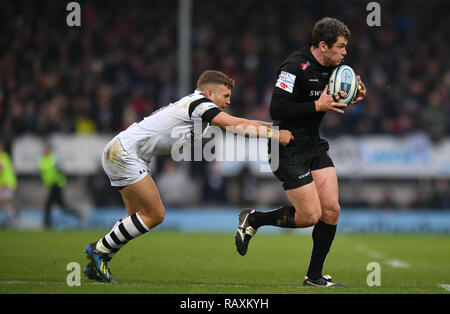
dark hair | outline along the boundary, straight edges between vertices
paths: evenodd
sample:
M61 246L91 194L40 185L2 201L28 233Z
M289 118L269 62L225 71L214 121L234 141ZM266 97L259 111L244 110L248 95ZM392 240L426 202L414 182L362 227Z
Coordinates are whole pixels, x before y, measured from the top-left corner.
M342 22L336 19L328 17L325 17L315 23L312 33L312 44L314 47L318 47L320 42L323 41L330 47L337 41L338 36L343 36L347 41L350 35L350 32L347 26Z
M197 82L197 87L198 89L202 89L205 85L210 84L214 84L223 85L231 89L234 87L234 80L230 78L225 74L223 72L212 70L207 70L201 74Z

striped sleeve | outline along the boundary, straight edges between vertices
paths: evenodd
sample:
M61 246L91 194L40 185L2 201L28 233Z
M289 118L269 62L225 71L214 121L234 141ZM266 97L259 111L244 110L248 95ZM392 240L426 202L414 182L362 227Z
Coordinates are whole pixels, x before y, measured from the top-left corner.
M201 98L199 99L194 101L190 104L189 109L189 117L192 119L201 119L205 121L211 122L211 121L217 114L221 112L219 108L210 100L206 98Z

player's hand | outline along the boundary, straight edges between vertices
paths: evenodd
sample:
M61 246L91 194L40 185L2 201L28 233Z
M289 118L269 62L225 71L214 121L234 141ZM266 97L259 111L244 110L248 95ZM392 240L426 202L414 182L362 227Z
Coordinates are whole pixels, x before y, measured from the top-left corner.
M340 91L340 93L335 93L332 95L328 94L328 84L327 84L324 89L319 99L315 101L316 111L320 112L333 111L340 113L345 113L342 109L347 107L347 104L344 104L336 102L337 101L347 95L344 91Z
M294 139L294 137L290 131L288 130L280 130L278 135L278 139L280 143L282 146L286 146L288 145L290 141Z
M364 84L361 80L359 75L357 75L358 87L358 93L354 100L350 103L353 104L354 104L360 101L365 97L366 93L366 88Z

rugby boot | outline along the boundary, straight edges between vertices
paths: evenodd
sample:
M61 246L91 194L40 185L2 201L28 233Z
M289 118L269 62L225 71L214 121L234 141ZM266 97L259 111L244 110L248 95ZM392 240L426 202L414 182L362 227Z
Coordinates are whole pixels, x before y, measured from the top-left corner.
M252 209L245 209L239 213L239 223L235 237L235 243L238 253L243 256L247 253L248 245L250 240L255 234L257 230L250 226L249 221L249 216L255 211Z

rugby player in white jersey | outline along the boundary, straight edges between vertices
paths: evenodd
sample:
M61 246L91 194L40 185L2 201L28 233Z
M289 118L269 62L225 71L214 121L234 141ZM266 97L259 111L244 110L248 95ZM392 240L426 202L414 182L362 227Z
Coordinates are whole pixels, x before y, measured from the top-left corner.
M222 111L230 104L231 90L234 86L234 81L220 71L204 71L197 81L197 89L191 94L154 112L138 123L134 123L116 136L105 146L102 156L102 165L110 180L112 186L118 187L127 211L127 215L119 220L107 234L99 240L89 244L85 248L85 252L90 262L83 270L87 278L101 281L114 282L108 267L108 263L117 251L129 241L147 232L154 227L162 223L165 215L165 209L154 181L150 176L149 165L153 156L170 154L173 145L180 139L171 135L173 130L181 131L186 134L194 134L194 120L201 121L205 125L211 124L228 131L233 130L237 133L246 136L263 137L277 139L282 146L286 146L294 138L289 130L279 130L271 128L272 123L244 119L232 116Z

